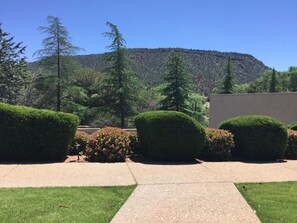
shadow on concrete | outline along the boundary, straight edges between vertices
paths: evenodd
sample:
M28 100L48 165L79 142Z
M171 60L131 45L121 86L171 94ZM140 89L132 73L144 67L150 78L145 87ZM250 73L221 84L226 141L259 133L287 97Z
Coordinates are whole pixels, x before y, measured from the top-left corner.
M144 157L140 155L132 155L126 160L129 162L140 163L144 164L157 165L187 165L200 164L203 162L199 160L188 161L186 162L169 161L158 160L154 160L147 158Z
M51 161L39 161L29 160L21 161L17 160L5 161L0 161L0 165L23 165L46 164L63 163L68 163L83 162L87 162L84 156L80 156L80 160L77 160L77 156L68 156L64 158L66 159Z

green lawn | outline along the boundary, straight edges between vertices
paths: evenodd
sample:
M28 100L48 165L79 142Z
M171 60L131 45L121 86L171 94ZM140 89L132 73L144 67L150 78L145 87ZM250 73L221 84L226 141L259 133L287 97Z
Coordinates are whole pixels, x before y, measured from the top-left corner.
M236 186L243 196L254 210L256 210L258 216L263 223L297 223L297 182L281 182L279 183L246 183L236 184Z
M32 188L0 189L0 216L1 222L11 223L22 222L53 222L57 223L76 222L109 222L134 190L136 186L127 186L125 187L74 187L68 188L64 187L42 188Z

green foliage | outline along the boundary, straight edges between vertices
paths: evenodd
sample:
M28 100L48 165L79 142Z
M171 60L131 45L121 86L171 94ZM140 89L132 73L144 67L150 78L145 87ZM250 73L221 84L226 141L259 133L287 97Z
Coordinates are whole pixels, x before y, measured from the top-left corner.
M128 132L130 143L129 142L130 151L136 153L138 153L140 149L140 143L138 139L138 135L137 132Z
M235 147L233 154L234 155L243 159L250 160L270 160L283 159L286 148L287 140L287 131L284 125L280 122L273 118L265 116L242 116L240 117L232 118L227 120L220 124L219 128L230 131L234 135Z
M105 86L102 89L102 95L104 103L103 105L106 110L107 111L120 119L121 127L126 127L126 118L133 116L136 113L133 105L139 101L138 95L136 91L138 83L134 77L134 73L127 69L128 63L128 59L126 54L125 45L126 42L123 38L116 25L115 25L107 21L107 25L111 28L111 32L105 32L104 36L112 40L111 45L107 47L112 51L110 55L106 59L107 62L112 65L106 68Z
M64 112L72 113L79 116L82 124L89 124L99 116L102 116L98 110L98 107L96 99L98 90L102 82L103 75L95 71L94 69L82 68L71 61L64 58L61 67L63 71L63 77L61 80L61 89L62 93L61 98L61 110ZM20 101L21 104L32 107L52 110L56 109L56 88L58 79L51 69L41 66L37 73L30 77L30 83L24 94L25 95Z
M221 92L223 94L232 94L234 90L234 80L232 72L231 57L229 56L224 68L225 76L223 80Z
M291 91L292 86L290 78L292 77L292 73L288 72L277 72L273 69L274 70L267 70L258 78L253 82L250 85L247 91L249 93L253 93L272 92L284 92Z
M96 132L91 135L90 138L88 147L86 150L86 156L87 160L94 162L124 162L126 158L130 151L130 146L129 148L130 143L129 134L125 131L119 128L115 128L107 127L108 128L103 128Z
M230 55L232 59L232 69L234 73L234 78L240 83L248 83L254 80L264 73L267 68L262 62L250 55L237 53L225 53L214 51L194 50L178 48L167 48L151 49L141 48L139 49L127 49L127 54L131 62L129 64L127 68L135 71L138 79L146 85L153 87L162 83L164 71L164 66L169 54L172 50L182 53L185 61L188 66L188 71L191 81L195 87L194 92L201 94L209 94L213 88L220 86L221 82L219 81L225 76L223 69L228 56ZM71 57L83 67L93 68L101 72L111 65L105 59L110 56L110 53L105 53L103 54L84 55ZM31 62L30 66L33 71L35 68L35 64Z
M204 126L208 126L208 108L206 104L207 100L207 98L201 95L195 93L191 93L193 94L190 94L186 102L186 107L184 112L195 119L196 120L202 125Z
M33 109L28 107L16 106L0 103L0 146L1 154L0 159L3 161L21 161L25 160L36 161L57 161L65 158L79 122L79 120L77 116L70 114L53 112L53 111Z
M0 102L5 102L15 104L24 87L26 83L26 79L28 75L27 68L26 58L24 55L25 49L26 48L22 46L22 42L18 43L14 42L14 37L8 33L4 31L1 27L2 23L0 23Z
M235 145L233 137L233 134L225 130L215 129L211 128L207 128L206 131L206 139L205 144L199 157L200 159L207 160L214 160L218 161L218 160L222 161L225 160L225 161L229 160L231 156L231 152L234 148Z
M289 80L290 83L289 87L290 91L295 92L297 91L297 67L290 67L288 71L288 74L290 81Z
M71 146L69 150L69 154L72 155L76 155L81 152L84 152L88 144L89 139L90 137L87 133L80 131L76 131L74 138L73 138ZM77 147L78 145L78 149L77 151Z
M277 79L276 78L276 72L274 68L273 68L270 81L269 84L269 92L276 92Z
M140 143L140 152L152 159L175 161L191 161L198 157L204 144L205 138L205 129L196 121L187 115L186 114L174 111L155 111L151 112L147 112L137 115L135 119L135 123Z
M285 154L285 158L290 159L297 159L297 131L292 130L288 130L288 140L287 149Z
M166 65L166 73L164 78L165 86L162 90L162 94L165 98L160 101L161 109L166 110L184 111L186 107L186 100L188 99L190 91L189 77L186 69L186 65L182 57L181 53L176 52L172 51L169 55Z
M294 122L290 124L286 127L289 129L297 131L297 122Z
M232 93L246 93L248 92L249 84L247 83L243 84L235 84L234 87L234 92Z
M61 58L66 56L73 55L81 49L76 47L71 44L69 34L66 28L62 24L60 18L51 16L48 16L47 18L49 25L48 27L41 26L39 29L42 33L48 36L43 40L42 44L44 48L40 50L36 51L34 55L36 55L48 66L54 65L56 69L57 73L57 108L56 106L57 111L61 111L61 82L62 74L61 65L62 61Z

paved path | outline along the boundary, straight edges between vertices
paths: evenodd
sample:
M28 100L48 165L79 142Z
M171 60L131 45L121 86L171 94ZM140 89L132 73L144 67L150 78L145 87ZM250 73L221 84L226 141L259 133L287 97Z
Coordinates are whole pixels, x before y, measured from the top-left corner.
M19 165L15 164L0 164L0 187L31 187L54 186L102 186L131 185L137 183L137 187L128 200L116 215L111 222L144 222L250 222L259 222L257 216L242 197L233 184L239 182L266 182L289 181L297 181L297 161L291 161L280 163L263 163L223 162L209 162L188 164L176 163L140 163L129 161L125 163L107 164L87 163L26 164Z
M104 164L98 163L57 163L53 164L34 164L6 165L0 164L0 187L35 187L58 186L99 186L132 185L136 183L130 171L125 163Z

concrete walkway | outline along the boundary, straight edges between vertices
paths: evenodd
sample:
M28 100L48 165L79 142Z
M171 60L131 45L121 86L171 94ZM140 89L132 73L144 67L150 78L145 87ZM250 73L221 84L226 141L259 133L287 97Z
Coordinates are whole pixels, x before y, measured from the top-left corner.
M128 161L124 163L107 164L93 163L66 163L44 164L0 164L0 187L32 187L55 186L109 186L138 184L136 189L111 222L206 222L260 222L256 215L237 190L233 184L239 182L266 182L289 181L297 181L297 161L290 161L279 163L254 163L232 162L208 162L187 164L183 163L144 163Z

